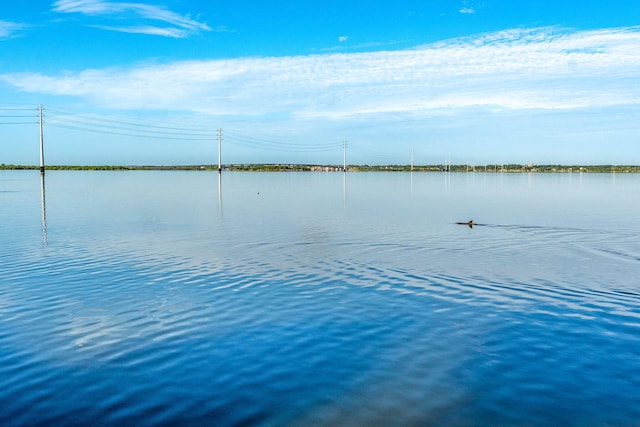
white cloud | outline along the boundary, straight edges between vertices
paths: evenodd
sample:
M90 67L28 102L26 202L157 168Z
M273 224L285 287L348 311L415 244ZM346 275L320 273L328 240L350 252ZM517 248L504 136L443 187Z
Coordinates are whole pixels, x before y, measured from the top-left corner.
M183 38L199 31L213 31L208 25L186 16L180 15L163 7L140 3L118 2L109 2L102 0L56 0L53 5L53 11L61 13L78 13L90 16L102 16L115 20L135 23L135 25L92 25L95 27L115 31L133 33L157 35L168 37ZM144 24L139 23L144 20Z
M338 39L340 40L338 41L342 43L347 41L349 37L347 36L340 36Z
M20 23L16 23L8 21L0 20L0 40L5 39L13 38L17 36L19 32L26 28L28 26Z
M474 14L476 10L470 7L464 7L459 10L459 12L462 14Z
M486 34L475 37L450 40L406 50L360 53L179 62L164 65L148 64L122 69L87 70L63 75L25 74L21 73L0 75L0 79L25 92L81 97L103 107L119 109L152 109L194 111L220 115L251 116L275 114L308 119L328 119L385 114L427 115L447 110L471 108L506 109L566 109L640 104L640 27L597 31L565 32L555 29L512 30Z
M98 25L92 25L92 27L105 30L135 34L155 35L159 36L175 38L185 38L192 34L188 31L177 28L165 28L150 26L139 26L121 27Z

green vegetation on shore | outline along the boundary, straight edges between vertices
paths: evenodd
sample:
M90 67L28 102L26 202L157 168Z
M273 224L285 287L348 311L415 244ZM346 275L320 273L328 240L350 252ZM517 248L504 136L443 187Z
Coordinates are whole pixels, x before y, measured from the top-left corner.
M453 172L528 173L570 173L574 172L597 173L640 173L640 166L636 165L532 165L509 164L501 165L492 164L487 166L453 165L448 166L449 171ZM149 165L137 166L105 165L97 166L61 165L52 165L45 168L47 170L98 171L126 171L149 170L190 171L217 171L217 165L194 165L160 166ZM272 164L230 164L222 166L224 171L276 172L297 172L342 171L342 165ZM348 165L347 169L351 172L408 172L412 170L411 165ZM413 172L440 172L447 169L446 165L413 165ZM29 165L12 165L0 164L0 170L39 170L39 166Z

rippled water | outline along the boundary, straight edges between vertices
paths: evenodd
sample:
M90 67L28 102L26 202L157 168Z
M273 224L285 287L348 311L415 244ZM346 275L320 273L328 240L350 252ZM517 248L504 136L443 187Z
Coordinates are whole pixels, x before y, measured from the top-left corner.
M640 415L640 175L371 173L224 173L192 172L47 172L44 195L38 172L0 172L0 425L264 425L268 426L549 425L639 425ZM454 223L471 219L480 225L471 228Z

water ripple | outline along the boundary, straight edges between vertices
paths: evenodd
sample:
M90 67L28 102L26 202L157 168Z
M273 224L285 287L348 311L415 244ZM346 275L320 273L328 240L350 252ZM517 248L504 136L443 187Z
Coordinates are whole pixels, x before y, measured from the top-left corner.
M139 209L120 221L107 215L94 219L80 201L61 192L54 198L47 245L43 244L39 217L3 217L16 223L17 236L3 230L0 262L0 424L5 425L329 425L469 425L480 419L487 425L519 425L525 420L534 425L632 425L639 417L640 370L636 362L640 341L638 230L624 228L600 229L584 222L578 226L504 225L461 227L444 220L426 224L421 221L424 211L441 209L418 192L405 202L394 188L388 208L362 193L336 214L333 209L309 199L300 210L284 196L273 196L265 189L259 200L229 200L224 222L192 211L185 220L177 211L166 217L152 196L144 199L150 206L127 200L128 209ZM93 207L109 203L95 195L88 201ZM75 209L65 216L63 199ZM452 198L446 209L461 209ZM185 179L197 188L200 177Z

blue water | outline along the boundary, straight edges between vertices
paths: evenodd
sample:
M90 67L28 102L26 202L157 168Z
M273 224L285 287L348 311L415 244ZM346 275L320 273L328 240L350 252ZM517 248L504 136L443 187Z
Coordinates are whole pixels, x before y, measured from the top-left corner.
M343 173L224 173L196 172L47 172L45 183L34 171L0 172L0 425L215 425L306 426L551 425L640 425L640 176L623 174ZM472 228L454 223L472 219L479 224Z

